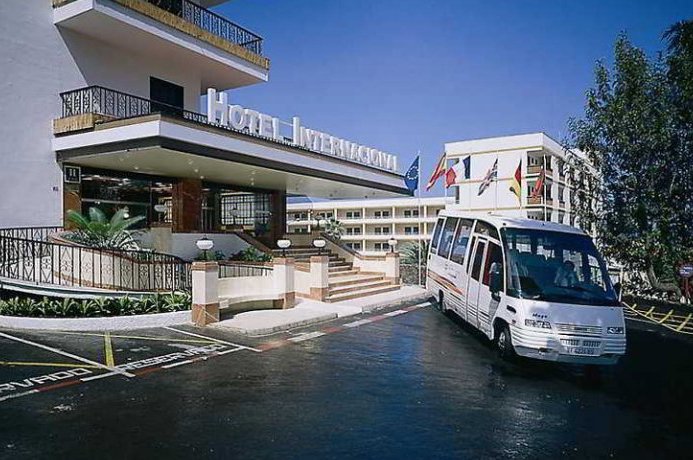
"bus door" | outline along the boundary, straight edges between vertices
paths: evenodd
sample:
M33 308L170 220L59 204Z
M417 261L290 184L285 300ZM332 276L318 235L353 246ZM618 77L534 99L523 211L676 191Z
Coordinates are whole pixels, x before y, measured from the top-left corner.
M467 267L468 278L467 289L467 299L466 306L467 315L466 321L478 328L478 309L479 293L482 287L481 282L481 270L485 255L486 249L488 243L486 239L481 237L474 237L475 243L470 254L470 262Z
M494 296L491 291L491 274L493 270L502 281L503 277L503 259L501 246L496 242L489 240L486 246L486 251L481 268L480 280L477 281L478 291L477 304L478 308L477 312L478 328L486 333L490 333L493 318L498 307L500 299L499 292Z

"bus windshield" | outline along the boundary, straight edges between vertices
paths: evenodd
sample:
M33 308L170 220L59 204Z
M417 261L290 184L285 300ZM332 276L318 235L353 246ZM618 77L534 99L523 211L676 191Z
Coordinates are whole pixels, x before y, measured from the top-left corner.
M577 234L540 230L520 229L503 229L503 242L509 267L507 283L508 295L528 299L585 305L608 306L620 305L611 283L605 263L589 236Z

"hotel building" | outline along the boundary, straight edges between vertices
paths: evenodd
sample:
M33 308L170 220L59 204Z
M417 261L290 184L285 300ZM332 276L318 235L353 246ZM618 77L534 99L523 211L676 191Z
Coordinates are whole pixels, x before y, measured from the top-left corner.
M436 197L416 198L351 200L336 200L316 202L288 203L287 208L287 232L292 233L309 233L318 227L323 228L327 220L334 218L343 224L344 230L341 240L346 246L365 255L374 255L389 251L388 240L394 238L398 241L398 245L430 239L438 213L445 208L446 202L445 197ZM450 203L455 199L451 198L446 201Z
M234 104L234 91L270 80L270 59L264 54L263 37L208 9L225 2L219 0L3 0L0 4L0 75L0 96L3 101L0 154L3 166L0 170L0 227L61 226L69 209L85 212L91 207L99 207L109 215L124 207L130 216L145 216L143 227L170 229L158 249L176 252L178 247L191 247L200 233L221 235L242 230L272 246L286 229L286 195L380 199L407 195L395 156L305 126L319 125L319 120L282 119Z
M595 175L594 171L587 162L582 152L567 149L544 133L527 134L445 143L445 155L450 166L469 157L470 170L469 179L463 179L449 189L447 193L455 198L450 208L486 213L491 212L506 215L556 222L568 225L580 226L574 210L578 200L588 199L585 194L578 194L586 175ZM493 167L497 161L497 180L491 181L487 189L480 194L480 187L486 175ZM516 170L519 166L521 174L521 193L519 197L510 189ZM533 193L543 172L545 186L537 188L537 193Z

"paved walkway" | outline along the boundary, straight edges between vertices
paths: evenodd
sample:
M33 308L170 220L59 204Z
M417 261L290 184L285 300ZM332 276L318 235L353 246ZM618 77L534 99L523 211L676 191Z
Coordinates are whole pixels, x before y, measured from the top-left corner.
M428 296L423 288L411 286L405 286L397 291L393 291L357 299L334 303L328 303L305 299L297 299L297 304L294 308L285 310L262 310L252 311L236 314L232 318L215 323L211 327L224 329L252 336L266 335L327 321L338 318L355 315L383 308L390 308L425 300Z

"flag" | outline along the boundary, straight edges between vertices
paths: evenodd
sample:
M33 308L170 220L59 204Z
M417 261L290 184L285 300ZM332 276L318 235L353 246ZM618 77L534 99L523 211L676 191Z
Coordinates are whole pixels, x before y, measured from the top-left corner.
M404 177L405 184L407 188L410 192L416 191L418 187L419 175L419 157L418 155L406 173Z
M533 190L530 196L531 198L535 198L539 197L543 190L544 183L545 179L545 170L543 167Z
M493 165L487 172L482 182L479 187L478 196L482 195L490 185L493 181L497 179L498 171L498 160L497 158Z
M434 186L438 179L444 175L446 171L446 155L444 152L437 164L435 169L426 186L426 190L430 190Z
M470 179L470 162L471 156L467 156L467 157L457 163L447 170L445 178L445 187L447 188L454 184L459 183L464 179Z
M522 161L521 161L517 168L513 177L511 184L510 189L517 197L521 204L521 165Z

